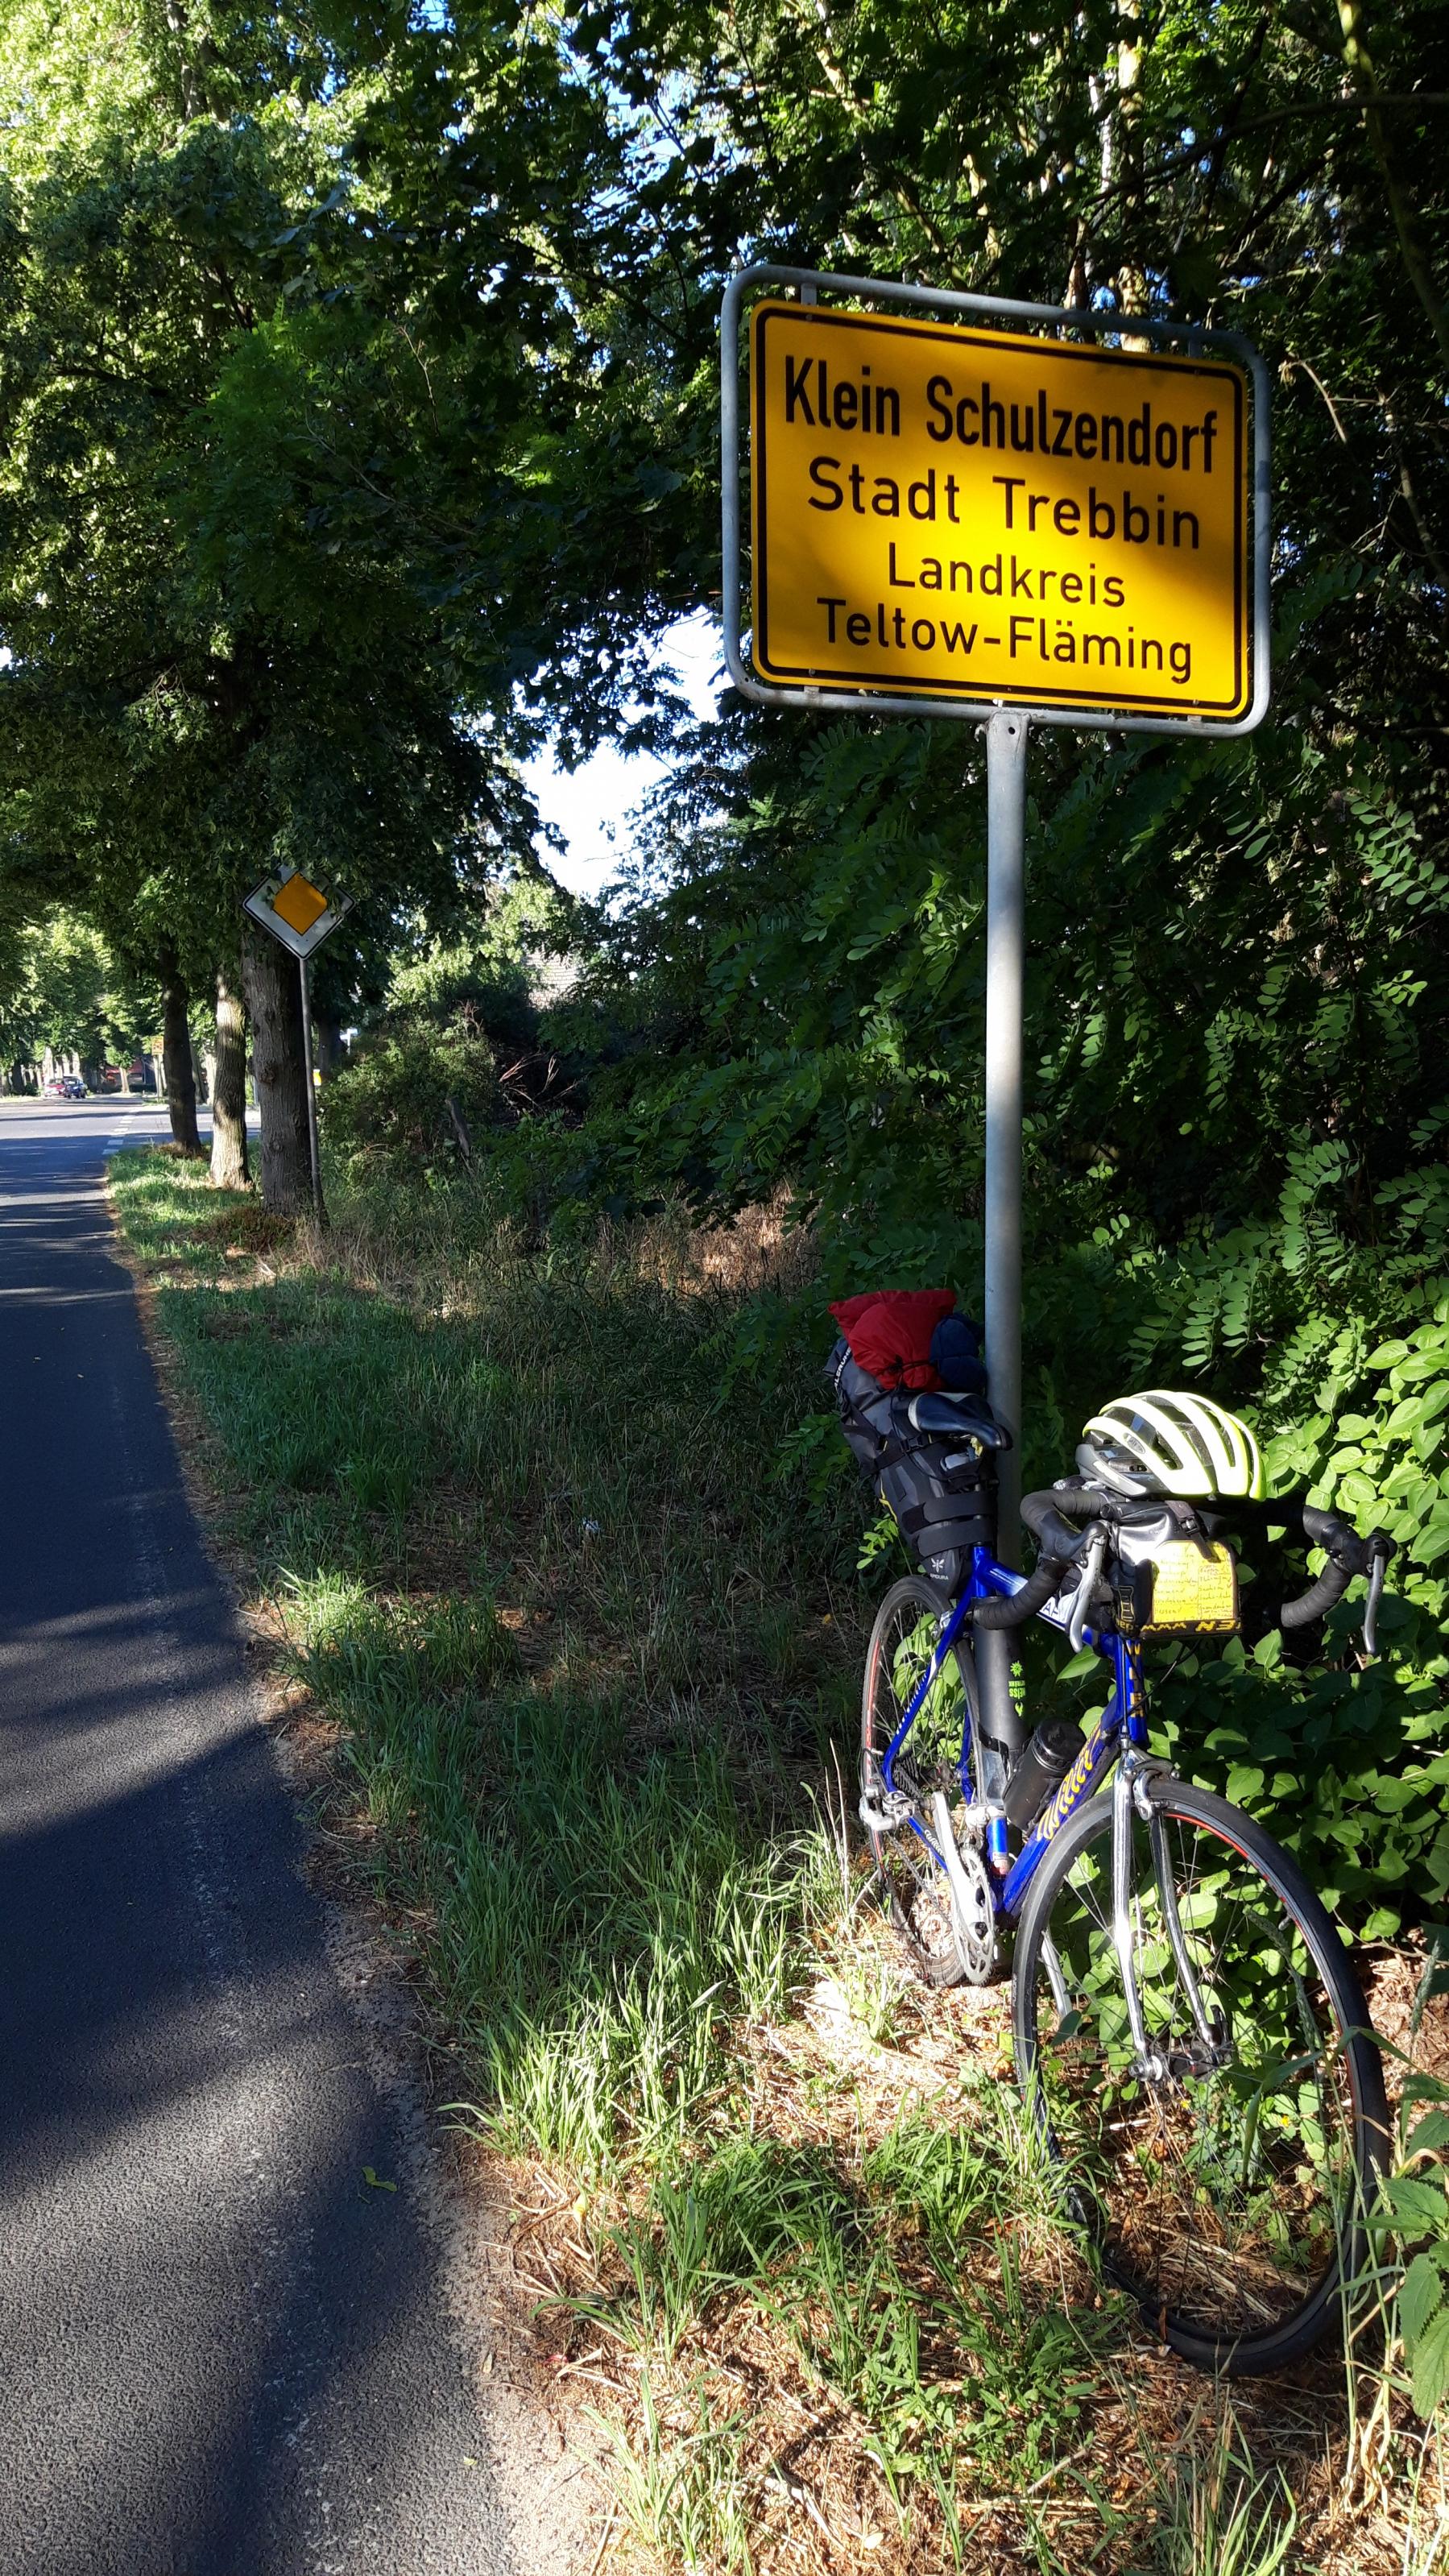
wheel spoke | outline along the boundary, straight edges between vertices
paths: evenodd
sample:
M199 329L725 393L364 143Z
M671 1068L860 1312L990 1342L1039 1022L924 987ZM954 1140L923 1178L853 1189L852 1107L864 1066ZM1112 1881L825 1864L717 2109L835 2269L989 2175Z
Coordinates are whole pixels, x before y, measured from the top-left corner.
M1317 2300L1360 2216L1360 2152L1347 2024L1333 1985L1292 1907L1219 1826L1187 1814L1161 1814L1162 1869L1147 1826L1135 1822L1131 1902L1135 1963L1149 2050L1169 2071L1162 2077L1135 2062L1112 1935L1110 1823L1105 1814L1073 1858L1050 1906L1050 1923L1018 1971L1031 1984L1018 2009L1029 2030L1038 2121L1069 2174L1074 2206L1089 2211L1107 2266L1164 2328L1224 2346L1280 2332Z
M893 1787L911 1801L911 1816L892 1830L870 1833L872 1855L892 1921L918 1971L935 1985L956 1982L965 1969L953 1921L949 1884L934 1851L929 1801L938 1789L953 1801L960 1795L959 1768L968 1697L961 1657L953 1651L945 1657L893 1767ZM882 1605L869 1648L862 1714L862 1791L873 1797L884 1787L883 1760L937 1649L943 1603L922 1581L899 1584Z

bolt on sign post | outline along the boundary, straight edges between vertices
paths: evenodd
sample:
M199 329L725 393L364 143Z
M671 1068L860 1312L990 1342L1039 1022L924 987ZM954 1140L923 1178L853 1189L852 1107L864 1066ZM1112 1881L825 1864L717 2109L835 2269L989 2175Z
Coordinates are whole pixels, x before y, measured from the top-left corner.
M1243 735L1263 720L1270 694L1270 418L1266 369L1241 336L1096 309L1067 310L762 263L734 276L722 306L723 611L726 665L740 693L761 706L963 720L986 728L988 853L985 1168L985 1331L992 1399L1015 1442L1001 1460L1001 1555L1012 1563L1020 1540L1022 1033L1026 748L1033 723L1152 734ZM752 599L748 660L741 628L741 328L747 305ZM995 1733L1014 1748L1021 1734L1009 1696L1010 1638L984 1631L976 1645Z
M352 898L342 893L327 894L298 870L290 870L270 878L244 898L243 910L283 945L298 962L299 973L311 1173L314 1210L319 1225L325 1222L320 1176L320 1162L312 1053L308 965L312 955L352 907Z

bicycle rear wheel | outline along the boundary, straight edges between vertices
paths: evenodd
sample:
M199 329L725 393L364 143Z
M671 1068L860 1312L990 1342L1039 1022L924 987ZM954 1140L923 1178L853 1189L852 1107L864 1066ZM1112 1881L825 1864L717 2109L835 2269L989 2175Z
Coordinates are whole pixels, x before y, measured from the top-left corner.
M1255 1822L1222 1800L1173 1779L1147 1779L1148 1820L1133 1812L1129 1923L1149 2046L1166 2070L1150 2080L1136 2068L1112 1929L1112 1797L1095 1797L1070 1821L1042 1865L1025 1910L1016 1950L1015 2037L1018 2077L1042 2144L1060 2170L1069 2211L1097 2239L1106 2271L1137 2300L1153 2329L1190 2362L1239 2374L1276 2370L1304 2353L1327 2327L1364 2256L1364 2219L1389 2133L1382 2070L1365 2003L1336 1930L1296 1866ZM1175 1947L1165 1893L1170 1884L1181 1934ZM1207 2032L1192 2008L1195 1981Z
M948 1882L934 1851L934 1828L926 1804L934 1790L943 1790L954 1808L961 1798L960 1764L964 1740L973 1769L976 1759L976 1682L968 1648L959 1645L949 1653L893 1767L896 1787L911 1800L911 1817L890 1833L868 1832L870 1848L891 1920L917 1972L932 1986L945 1987L974 1972L963 1952L952 1912ZM869 1796L881 1789L883 1758L929 1665L950 1600L922 1577L898 1581L880 1605L867 1652L862 1698L860 1787ZM976 1933L977 1941L992 1947L988 1911Z

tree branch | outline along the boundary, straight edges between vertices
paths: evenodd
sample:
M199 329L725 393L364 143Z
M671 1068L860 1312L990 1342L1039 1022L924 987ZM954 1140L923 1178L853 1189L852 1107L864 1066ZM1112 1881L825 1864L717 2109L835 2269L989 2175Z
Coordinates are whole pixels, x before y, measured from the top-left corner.
M1367 114L1369 135L1379 164L1406 272L1428 317L1442 358L1449 366L1449 318L1421 244L1412 207L1397 177L1390 154L1375 69L1368 49L1362 0L1338 0L1338 13L1343 32L1345 64Z

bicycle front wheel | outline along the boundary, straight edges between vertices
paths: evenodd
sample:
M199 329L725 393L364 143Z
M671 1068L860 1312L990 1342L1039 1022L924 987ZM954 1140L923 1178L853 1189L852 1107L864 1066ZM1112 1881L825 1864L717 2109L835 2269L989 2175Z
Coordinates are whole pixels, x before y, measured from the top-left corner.
M1243 2374L1279 2369L1306 2351L1326 2328L1364 2256L1364 2221L1389 2132L1381 2066L1366 2007L1338 1933L1296 1866L1255 1822L1225 1801L1173 1779L1147 1778L1147 1817L1134 1811L1127 1916L1150 2063L1145 2073L1134 2049L1114 1938L1112 1796L1091 1799L1060 1833L1029 1895L1016 1948L1015 2041L1018 2077L1042 2146L1058 2168L1069 2212L1097 2239L1106 2273L1131 2294L1160 2338L1197 2365Z

